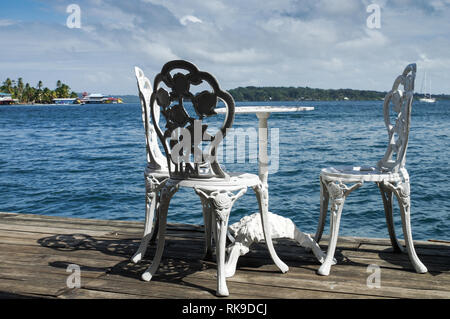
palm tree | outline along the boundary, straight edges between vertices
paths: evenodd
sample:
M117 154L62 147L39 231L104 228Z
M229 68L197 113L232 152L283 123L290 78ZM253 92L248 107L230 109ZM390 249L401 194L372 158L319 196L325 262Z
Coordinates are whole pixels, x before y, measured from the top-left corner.
M3 83L3 84L1 88L2 90L7 92L8 93L12 94L13 93L12 86L12 82L10 78L7 78Z
M29 102L31 100L30 89L31 88L29 84L30 83L26 83L24 90L24 102Z
M53 96L52 97L52 92L53 91L49 90L46 86L43 90L42 94L43 98L43 102L46 103L51 103Z
M43 82L41 81L39 81L37 85L37 89L39 90L37 90L38 98L39 103L41 103L41 90L43 86Z
M18 77L17 92L17 96L20 102L22 102L23 97L23 93L24 87L23 79L20 77L19 79Z
M60 92L61 98L67 98L69 97L70 87L68 85L64 84L62 84L60 88Z

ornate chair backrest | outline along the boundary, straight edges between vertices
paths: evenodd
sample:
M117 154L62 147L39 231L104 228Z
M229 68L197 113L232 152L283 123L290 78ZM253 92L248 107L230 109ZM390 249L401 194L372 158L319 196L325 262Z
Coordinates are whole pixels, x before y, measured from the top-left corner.
M137 81L140 101L142 109L142 117L144 125L146 140L147 166L156 170L168 171L167 166L167 162L158 145L158 137L150 118L150 99L152 92L152 87L150 82L141 69L135 66L135 73ZM159 122L159 115L158 111L155 115Z
M416 73L416 63L407 66L401 75L397 77L390 92L388 92L385 98L383 107L385 124L388 132L389 142L387 150L383 158L379 161L377 165L380 170L392 172L396 173L405 166L411 118L411 114L414 91L414 85ZM396 112L396 118L395 123L391 123L391 112Z
M165 64L159 74L155 77L154 88L150 101L152 120L159 138L164 147L171 178L185 179L190 178L208 178L215 177L224 178L229 177L222 169L217 161L217 149L226 134L226 130L232 126L234 118L234 110L235 106L233 98L228 92L221 90L217 81L211 74L198 70L196 66L189 62L182 60L174 60ZM201 121L205 118L217 115L215 110L219 98L224 103L227 110L223 124L215 134L211 135L207 132L208 126ZM207 85L208 89L194 95L191 91L194 86ZM163 115L165 122L165 128L161 128L158 119L159 111ZM190 115L185 106L185 101L190 101L192 105ZM167 89L160 87L164 85Z

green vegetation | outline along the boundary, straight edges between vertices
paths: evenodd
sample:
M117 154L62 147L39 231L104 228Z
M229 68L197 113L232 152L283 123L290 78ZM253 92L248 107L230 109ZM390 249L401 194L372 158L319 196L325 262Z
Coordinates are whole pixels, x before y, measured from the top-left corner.
M236 101L287 101L310 100L323 100L327 101L334 100L342 100L346 99L353 100L376 100L383 99L386 93L387 92L382 92L363 90L341 89L334 90L332 89L321 89L305 87L255 87L252 86L248 87L240 87L229 91Z
M239 87L228 91L236 101L246 102L269 101L296 101L321 100L325 101L344 100L357 100L361 101L368 100L383 100L387 92L372 91L368 90L338 89L323 89L304 87L259 87L250 86L246 87ZM23 79L19 78L17 81L7 78L0 87L0 92L12 94L12 99L18 99L20 103L35 103L52 104L54 98L77 98L78 94L70 90L70 87L58 80L56 84L56 89L51 90L47 87L43 88L43 84L40 80L34 88L28 83L24 84ZM139 103L139 97L132 95L126 95L121 98L128 103ZM450 95L445 94L433 95L438 100L450 100ZM424 94L415 93L415 97L418 98L424 97Z
M305 87L258 87L250 86L248 87L237 87L239 88L229 90L229 92L236 101L284 101L321 100L325 101L340 100L357 100L361 101L368 100L383 100L387 92L382 92L366 90L340 89L321 89ZM450 95L440 94L442 95L432 95L438 99L450 99ZM423 94L417 94L417 97L423 97Z
M12 99L18 99L20 103L41 103L48 104L53 103L53 98L77 98L78 96L75 92L71 91L69 86L65 84L58 80L56 84L56 89L51 91L48 87L43 88L43 84L41 80L37 83L36 87L32 87L29 83L24 84L23 79L19 78L17 81L7 78L0 87L0 92L12 94Z

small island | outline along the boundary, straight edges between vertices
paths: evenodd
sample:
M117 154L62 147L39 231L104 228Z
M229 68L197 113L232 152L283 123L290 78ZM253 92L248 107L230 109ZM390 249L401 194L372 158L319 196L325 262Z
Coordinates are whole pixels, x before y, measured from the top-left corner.
M55 90L44 87L42 81L39 80L35 88L28 83L24 83L23 78L18 78L17 81L7 78L0 87L0 105L23 104L29 105L34 104L96 104L123 103L122 99L109 96L105 96L101 94L89 94L85 92L81 94L72 91L68 85L59 80L57 81Z
M77 93L71 90L69 86L57 80L56 87L53 91L47 87L43 87L42 81L39 81L35 88L28 83L24 84L23 79L13 80L7 78L0 87L0 105L11 104L96 104L123 103L124 99L128 103L139 103L139 97L134 95L127 95L119 97L107 96L100 94ZM228 91L237 102L258 102L281 101L364 101L383 100L387 92L368 90L340 89L324 89L304 87L261 87L249 86L235 88ZM450 100L450 95L446 94L435 94L434 97L439 100ZM419 99L426 96L422 93L415 93L415 97Z
M272 101L338 101L340 100L344 101L348 100L355 101L383 100L387 92L383 92L370 90L338 89L324 89L304 87L261 87L250 86L246 87L239 87L228 91L236 101L247 102ZM438 99L443 100L450 100L450 95L442 94L433 96ZM415 96L420 98L425 95L421 93L416 93Z
M70 87L58 80L56 84L56 89L52 90L47 87L44 87L42 81L39 80L35 88L28 83L24 83L23 78L18 78L17 81L7 78L0 87L0 92L2 93L0 103L3 104L54 104L54 99L78 99L78 94L70 90Z

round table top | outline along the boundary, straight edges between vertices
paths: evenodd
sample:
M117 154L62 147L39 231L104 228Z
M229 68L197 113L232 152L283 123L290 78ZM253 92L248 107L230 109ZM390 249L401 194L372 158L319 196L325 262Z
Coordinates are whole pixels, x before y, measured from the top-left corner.
M309 111L314 110L314 107L304 106L242 106L240 107L235 107L235 113L276 113L290 112ZM218 113L226 113L226 108L219 108L214 110Z

